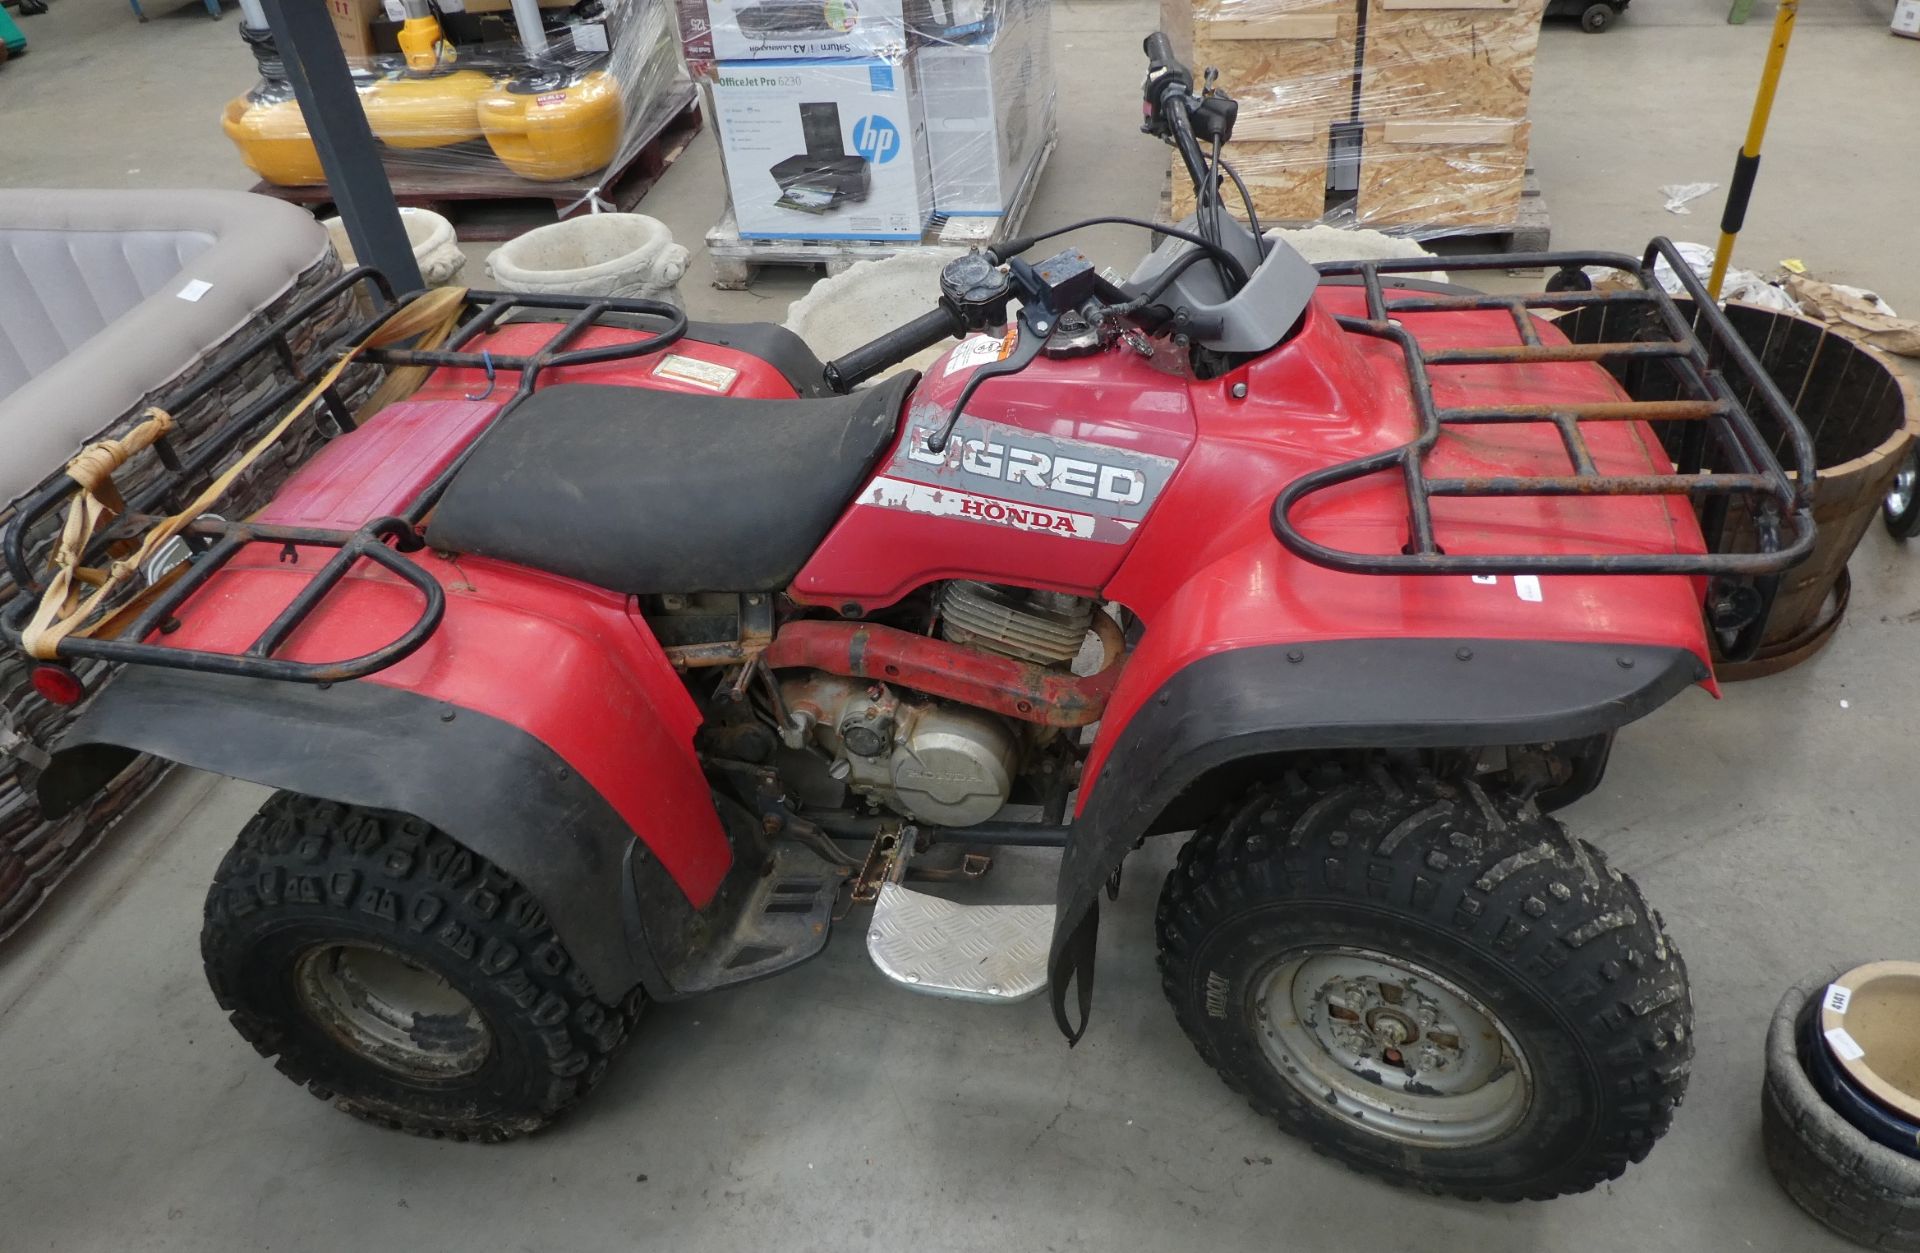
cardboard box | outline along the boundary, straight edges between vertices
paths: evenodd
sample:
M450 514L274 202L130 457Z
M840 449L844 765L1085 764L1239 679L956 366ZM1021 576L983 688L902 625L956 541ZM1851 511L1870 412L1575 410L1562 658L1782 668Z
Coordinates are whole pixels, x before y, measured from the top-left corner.
M375 50L371 29L372 20L384 14L382 0L326 0L326 6L342 49L350 58L374 56Z
M904 59L908 47L902 0L678 0L684 53L688 62L806 59Z
M711 80L711 92L737 228L742 238L821 239L920 239L932 207L926 168L924 123L911 79L911 65L877 59L810 61L755 61L717 64Z
M1047 11L1030 0L1009 0L991 37L980 43L930 44L915 54L915 75L926 120L929 167L935 212L959 216L990 216L1005 213L1018 192L1023 178L1054 129L1056 97Z

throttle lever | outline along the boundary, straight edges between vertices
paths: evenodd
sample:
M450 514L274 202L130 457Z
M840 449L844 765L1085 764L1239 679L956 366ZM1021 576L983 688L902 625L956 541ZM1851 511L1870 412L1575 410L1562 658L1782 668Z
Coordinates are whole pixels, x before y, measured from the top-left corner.
M1036 317L1031 306L1022 306L1014 319L1015 345L1006 357L975 369L952 408L938 429L928 435L926 446L930 452L941 453L946 450L953 429L970 399L981 384L990 379L1017 373L1033 362L1044 346L1053 326L1052 314L1040 306Z

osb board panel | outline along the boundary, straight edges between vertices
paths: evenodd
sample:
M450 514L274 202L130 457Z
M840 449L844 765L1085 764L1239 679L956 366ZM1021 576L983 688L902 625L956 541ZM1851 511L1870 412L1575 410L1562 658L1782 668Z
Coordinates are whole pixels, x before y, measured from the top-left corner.
M1323 131L1317 141L1263 142L1232 142L1230 160L1248 186L1256 210L1264 223L1314 221L1325 211L1328 143ZM1171 215L1177 221L1194 212L1195 198L1191 178L1177 154L1173 154ZM1223 193L1226 206L1235 217L1246 217L1237 190L1229 183Z
M1347 14L1295 15L1300 18L1316 17L1314 25L1297 24L1296 29L1333 32L1330 37L1245 39L1234 37L1250 28L1247 24L1198 21L1195 28L1194 68L1209 66L1219 69L1219 82L1239 103L1236 135L1263 123L1324 124L1352 116L1353 72L1357 18L1350 10ZM1259 29L1274 29L1270 22Z
M1499 119L1527 115L1544 0L1503 0L1500 8L1404 8L1405 0L1368 0L1367 36L1362 69L1361 121L1370 123L1390 119L1472 116Z
M1355 211L1358 224L1365 227L1418 226L1501 227L1516 222L1524 184L1530 124L1517 120L1494 127L1469 119L1451 128L1439 120L1412 124L1376 125L1364 127ZM1483 142L1497 134L1511 136L1505 143Z
M1327 38L1327 20L1356 17L1356 0L1160 0L1161 29L1169 38L1179 58L1199 73L1207 63L1194 55L1194 33L1197 27L1213 26L1212 40L1295 39Z
M1346 119L1352 115L1353 72L1358 14L1353 0L1162 0L1162 26L1183 61L1199 76L1209 67L1219 70L1219 84L1240 103L1237 135L1264 122L1312 123Z

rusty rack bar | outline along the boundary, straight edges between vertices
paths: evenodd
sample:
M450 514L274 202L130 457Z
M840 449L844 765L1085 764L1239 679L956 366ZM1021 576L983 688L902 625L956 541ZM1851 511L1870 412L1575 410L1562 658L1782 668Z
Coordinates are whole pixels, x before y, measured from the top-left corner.
M1657 238L1640 258L1608 253L1508 254L1445 259L1449 272L1543 268L1558 271L1552 287L1588 287L1583 267L1609 267L1637 279L1638 288L1623 291L1563 290L1512 295L1432 294L1420 289L1395 289L1391 304L1380 277L1431 268L1430 259L1322 263L1323 278L1358 277L1365 291L1367 317L1339 317L1343 330L1390 341L1401 351L1418 426L1416 438L1398 448L1310 473L1287 485L1274 500L1270 520L1276 537L1291 553L1317 564L1356 574L1687 574L1760 580L1762 601L1770 605L1773 578L1812 552L1815 460L1811 439L1789 404L1669 240ZM1435 534L1432 498L1684 496L1696 504L1709 545L1706 553L1449 554ZM1508 405L1450 408L1435 404L1430 366L1537 364L1551 362L1660 365L1679 398L1544 406ZM1366 554L1333 549L1305 537L1291 520L1296 505L1316 492L1390 470L1402 475L1408 503L1408 543L1398 554ZM1523 423L1551 424L1559 434L1572 474L1429 478L1425 462L1447 427ZM1598 470L1581 428L1584 422L1683 421L1690 428L1674 473L1617 475ZM1603 343L1545 343L1539 335L1535 314L1598 306L1651 309L1665 338ZM1499 310L1511 315L1520 343L1426 350L1402 322L1400 314ZM1724 551L1728 502L1744 501L1754 520L1753 551ZM1655 263L1670 265L1695 307L1690 320L1654 278ZM1739 396L1748 394L1790 454L1790 475Z
M116 638L65 637L55 650L62 661L81 658L322 684L363 677L399 662L430 639L445 614L445 593L433 577L403 554L421 549L420 524L465 462L476 440L395 516L374 519L353 532L199 518L184 528L188 564ZM127 500L127 512L96 532L81 561L98 567L116 544L136 539L186 503L216 475L224 459L247 435L278 416L339 356L398 310L389 284L377 271L363 267L346 273L222 358L190 387L166 399L170 407L184 407L227 378L263 348L272 347L287 366L289 377L201 441L185 459L163 439L152 447L167 472ZM526 400L545 370L628 359L660 351L678 341L688 329L684 312L662 302L638 299L470 292L457 326L442 349L386 348L363 352L361 360L390 367L462 368L485 372L489 393L502 370L517 374L517 384L490 423ZM238 554L255 542L335 552L249 646L237 654L178 648L148 639L178 629L178 611ZM383 568L420 593L422 609L412 624L391 641L358 657L328 662L297 662L273 656L361 560ZM22 502L0 539L0 551L19 591L0 618L0 632L16 648L43 586L30 566L29 535L36 523L67 504L78 487L61 476ZM377 295L374 315L301 359L291 350L290 332L341 293L363 282ZM498 355L466 348L515 313L567 314L536 353ZM645 339L568 351L566 346L610 316L647 323ZM354 417L335 389L318 400L338 435L354 430Z
M437 581L400 553L418 550L424 543L410 525L395 517L376 519L355 532L255 524L202 521L189 524L186 534L214 541L195 556L184 573L141 612L120 638L66 637L58 647L59 657L153 664L200 672L316 683L336 682L361 677L395 664L418 649L438 627L445 611L445 593ZM144 642L148 635L177 626L175 611L239 553L254 542L336 549L334 554L242 654L168 647ZM354 658L325 662L296 662L271 656L362 558L384 567L422 595L422 612L405 632L378 648ZM147 516L136 520L151 525L163 519Z

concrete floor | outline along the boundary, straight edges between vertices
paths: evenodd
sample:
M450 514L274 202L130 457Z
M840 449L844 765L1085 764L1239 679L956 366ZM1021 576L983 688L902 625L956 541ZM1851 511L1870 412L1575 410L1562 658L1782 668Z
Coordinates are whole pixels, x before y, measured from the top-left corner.
M1850 957L1896 954L1911 937L1920 782L1911 765L1920 593L1906 554L1874 528L1854 562L1854 609L1830 650L1799 670L1711 698L1692 691L1623 736L1607 784L1565 817L1643 883L1690 962L1700 1050L1689 1100L1651 1161L1608 1189L1546 1205L1474 1206L1412 1196L1350 1175L1280 1136L1227 1092L1195 1057L1162 1002L1151 962L1151 899L1174 848L1166 841L1136 859L1105 927L1093 1033L1069 1054L1039 1001L993 1010L895 992L867 966L856 919L821 959L776 981L656 1012L592 1102L550 1134L499 1149L436 1144L368 1129L294 1090L223 1023L198 971L196 940L204 883L261 790L186 773L174 776L4 955L0 979L0 1250L629 1249L1106 1248L1606 1250L1804 1250L1840 1247L1778 1194L1760 1163L1756 1110L1763 1025L1781 989L1804 972ZM1556 24L1543 37L1535 101L1535 157L1561 244L1634 249L1655 231L1711 242L1712 201L1679 218L1662 211L1659 183L1726 177L1766 39L1767 6L1743 29L1722 26L1719 0L1643 0L1614 32L1596 38ZM0 69L0 178L12 185L248 185L212 118L247 76L233 28L186 4L139 27L117 0L56 0L53 13L24 22L33 53ZM1875 286L1900 310L1920 313L1920 264L1909 240L1920 171L1898 119L1920 106L1920 46L1886 37L1887 4L1837 0L1804 13L1740 257L1756 267L1797 255L1822 276ZM1063 140L1032 220L1153 209L1163 157L1132 130L1146 2L1058 3ZM717 160L709 137L675 167L645 206L692 243L717 212ZM788 275L747 294L713 293L698 261L685 286L697 315L777 318L805 280ZM1041 900L1050 881L1045 857L1004 857L994 891ZM1102 260L1131 261L1139 241L1113 229L1081 241Z

